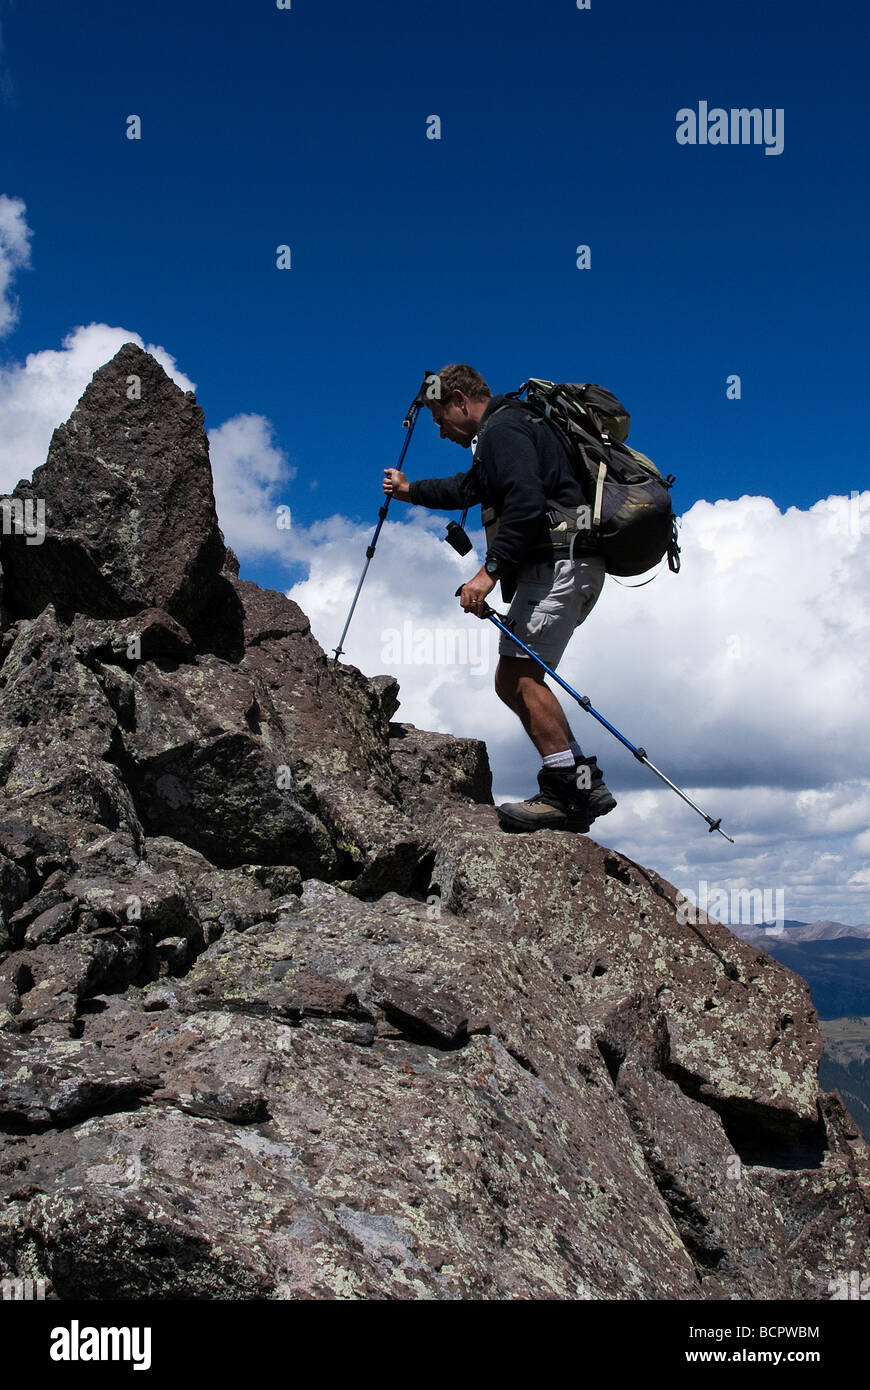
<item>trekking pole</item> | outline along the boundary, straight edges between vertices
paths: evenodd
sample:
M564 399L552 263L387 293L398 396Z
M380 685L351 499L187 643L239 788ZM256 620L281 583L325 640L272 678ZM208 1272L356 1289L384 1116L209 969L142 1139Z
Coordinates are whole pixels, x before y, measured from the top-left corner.
M550 668L503 623L490 605L483 603L483 617L488 618L531 657L569 694L589 713L605 727L644 764L702 817L708 825L710 833L717 831L733 845L734 840L721 830L721 818L714 820L708 815L647 758L645 749L635 746L626 738L593 707L588 696L581 696L564 680ZM461 592L461 586L456 592L457 597Z
M392 499L388 494L378 513L378 522L370 544L366 551L365 563L352 601L348 616L337 647L334 651L334 661L337 662L344 649L343 645L371 560L375 553L376 545ZM433 373L427 372L420 387L403 420L403 429L408 430L395 468L400 471L411 439L420 409L426 404L425 390L433 378Z

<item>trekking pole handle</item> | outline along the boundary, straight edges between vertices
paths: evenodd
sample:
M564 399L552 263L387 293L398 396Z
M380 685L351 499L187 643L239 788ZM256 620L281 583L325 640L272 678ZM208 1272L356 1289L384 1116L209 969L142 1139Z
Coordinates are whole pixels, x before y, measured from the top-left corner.
M495 611L488 603L484 602L480 616L484 619L492 617L501 618L502 616ZM464 585L460 585L455 592L455 598L460 596Z
M425 405L428 398L427 389L437 374L427 371L419 388L409 408L403 421L403 428L410 429L414 422L418 410Z

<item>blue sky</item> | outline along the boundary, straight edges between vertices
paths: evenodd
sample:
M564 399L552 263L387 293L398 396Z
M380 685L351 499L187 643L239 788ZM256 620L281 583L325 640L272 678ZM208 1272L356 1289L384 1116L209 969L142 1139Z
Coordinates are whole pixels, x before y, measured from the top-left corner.
M375 524L382 468L393 465L403 440L401 420L423 372L452 359L472 361L498 392L532 375L602 382L632 411L632 442L677 476L676 509L759 494L782 512L865 488L868 476L861 411L866 401L867 12L852 5L740 0L727 6L594 0L586 11L569 2L356 3L295 0L287 12L268 0L150 0L146 7L0 0L0 192L23 201L32 238L30 263L15 276L19 321L0 343L0 369L9 370L90 322L125 328L166 349L195 384L209 427L247 413L269 422L272 446L293 468L269 498L289 505L300 535L340 515L361 566L360 525ZM708 106L783 109L784 150L773 156L757 145L678 145L676 111ZM243 576L283 589L313 574L303 552L240 547ZM422 418L406 467L411 477L453 473L469 460ZM396 623L413 612L414 574L393 587ZM276 269L276 247L291 246L292 270ZM126 139L128 115L142 117L142 140ZM575 267L577 245L591 246L591 269ZM726 378L740 374L741 399L726 399ZM441 140L425 138L429 115L441 116ZM729 783L722 766L708 770L711 786ZM870 919L865 890L852 916ZM748 690L759 674L748 666L739 678ZM446 726L447 704L429 703ZM428 524L402 514L406 529Z
M9 5L1 11L10 94L3 108L5 186L25 200L35 230L32 296L25 276L19 290L26 311L10 352L35 351L87 319L134 324L147 339L166 343L196 381L207 418L246 410L266 413L300 473L290 503L301 521L323 514L323 501L305 482L318 478L353 516L377 511L379 476L401 447L401 418L423 370L453 359L474 361L495 389L510 389L529 375L601 381L622 397L633 413L635 442L678 476L678 505L762 489L782 507L816 500L821 468L831 490L859 487L859 451L834 444L830 431L864 400L866 288L866 13L853 6L744 1L725 6L593 2L588 12L568 3L331 4L155 0L142 10L113 3ZM784 150L772 157L757 146L678 146L675 112L702 99L712 105L784 108ZM453 471L464 462L430 427L419 432L409 464L418 475ZM742 378L742 400L727 401L724 380L734 371ZM576 270L573 249L591 245L592 270ZM292 270L275 268L275 246L291 245ZM144 121L141 142L124 138L131 112ZM426 140L426 116L441 115L442 140Z

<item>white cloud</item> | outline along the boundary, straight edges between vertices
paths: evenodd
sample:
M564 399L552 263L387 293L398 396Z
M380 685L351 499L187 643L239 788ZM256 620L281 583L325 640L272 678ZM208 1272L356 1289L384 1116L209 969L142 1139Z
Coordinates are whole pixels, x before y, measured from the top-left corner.
M68 418L96 371L112 358L125 342L147 346L136 332L99 323L76 328L66 336L60 350L45 350L28 355L24 363L15 363L0 370L0 490L9 491L23 478L30 478L35 468L44 463L54 429ZM173 357L162 347L148 343L146 350L153 355L183 390L192 390L195 386L178 367Z
M18 321L18 302L11 294L11 283L17 271L29 265L30 259L30 239L32 234L26 222L26 206L22 200L0 194L0 337L8 335Z
M227 543L249 559L271 555L287 561L291 558L292 514L282 489L297 473L275 442L273 427L263 416L243 414L232 418L208 433L218 516ZM278 507L288 508L279 518L289 526L279 528Z

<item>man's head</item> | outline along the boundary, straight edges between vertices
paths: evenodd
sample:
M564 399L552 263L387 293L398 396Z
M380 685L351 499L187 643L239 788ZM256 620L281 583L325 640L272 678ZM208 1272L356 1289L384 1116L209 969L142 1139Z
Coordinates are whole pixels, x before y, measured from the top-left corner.
M479 422L491 398L491 392L485 380L474 368L466 364L453 363L441 368L427 389L427 402L442 439L449 439L467 449L478 432Z

